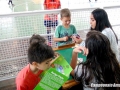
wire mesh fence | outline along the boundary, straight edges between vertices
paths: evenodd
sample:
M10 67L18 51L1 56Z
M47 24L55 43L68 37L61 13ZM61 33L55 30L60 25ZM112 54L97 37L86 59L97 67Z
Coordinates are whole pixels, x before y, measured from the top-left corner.
M58 14L58 21L60 25L61 23L59 14L60 10L50 10L48 11L39 11L20 13L8 14L0 15L0 81L4 80L8 78L15 77L20 70L27 64L28 64L27 55L27 50L29 46L29 39L34 33L42 35L47 41L48 43L48 36L51 36L51 39L50 39L52 43L51 44L52 47L56 47L56 42L53 41L54 30L53 30L51 26L51 33L49 34L47 34L47 29L44 25L44 16L47 14ZM90 27L89 20L90 15L92 10L96 9L94 8L86 8L84 9L70 9L72 15L71 18L72 19L71 24L74 24L78 32L83 39L85 39L85 36ZM111 23L114 27L113 28L118 36L118 37L120 41L120 30L119 32L120 24L120 13L120 6L116 6L118 7L105 7L105 9L107 12ZM85 29L87 30L84 30Z

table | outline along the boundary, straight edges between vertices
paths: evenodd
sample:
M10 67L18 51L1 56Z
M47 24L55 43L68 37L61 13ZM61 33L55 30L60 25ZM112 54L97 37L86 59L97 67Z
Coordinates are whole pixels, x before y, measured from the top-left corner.
M71 48L75 46L74 42L73 44L66 45L58 47L59 48L54 48L53 50L57 52L63 56L67 61L69 64L70 64L72 56L72 52L74 48ZM83 62L86 61L86 56L82 55L84 54L78 53L78 58L83 58Z

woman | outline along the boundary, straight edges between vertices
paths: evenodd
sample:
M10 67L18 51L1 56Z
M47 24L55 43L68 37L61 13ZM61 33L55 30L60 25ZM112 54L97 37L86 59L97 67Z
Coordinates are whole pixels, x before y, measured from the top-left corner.
M94 30L102 32L106 37L107 35L108 40L109 38L111 48L115 54L118 61L119 61L119 55L118 44L118 40L117 36L113 30L111 25L109 21L107 13L106 14L105 10L101 9L97 8L99 9L94 9L96 10L92 11L90 18L91 30Z
M120 88L116 87L112 88L110 86L106 88L107 87L92 87L92 84L112 84L112 86L115 82L115 84L119 84L120 82L120 67L115 55L111 49L109 40L108 39L106 36L99 32L94 30L95 31L92 31L88 32L87 37L85 43L85 47L81 47L81 46L74 49L73 51L71 65L74 70L73 70L71 74L75 77L76 80L81 82L83 84L84 90L119 90ZM82 50L86 56L87 54L87 59L85 62L79 63L77 66L77 56L80 51L81 54Z

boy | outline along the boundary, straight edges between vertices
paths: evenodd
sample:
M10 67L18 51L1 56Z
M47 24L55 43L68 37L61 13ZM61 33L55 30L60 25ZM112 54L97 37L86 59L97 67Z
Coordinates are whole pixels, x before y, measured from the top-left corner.
M51 14L53 13L49 14L46 14L44 18L44 24L46 28L47 26L47 34L50 34L51 33L51 29L52 27L54 31L55 29L58 24L58 15L56 14ZM44 3L44 10L58 9L62 8L61 7L61 5L60 0L45 0ZM51 47L51 36L48 36L48 41L49 41L48 43Z
M28 58L29 64L21 70L18 74L16 78L16 84L17 90L33 90L35 87L39 82L41 78L40 79L40 75L43 71L44 70L48 69L50 66L51 61L54 55L54 51L53 50L50 46L46 45L45 40L44 38L38 35L39 36L33 35L31 39L30 40L30 46L28 50Z
M62 46L63 45L72 43L72 37L76 42L77 40L77 44L79 40L79 44L82 40L79 38L80 39L76 38L74 38L76 37L71 35L76 34L77 34L76 29L74 25L70 24L71 22L71 14L69 9L65 8L66 9L62 9L60 13L62 24L63 25L59 25L56 29L54 37L54 41L57 42L58 42L58 46Z

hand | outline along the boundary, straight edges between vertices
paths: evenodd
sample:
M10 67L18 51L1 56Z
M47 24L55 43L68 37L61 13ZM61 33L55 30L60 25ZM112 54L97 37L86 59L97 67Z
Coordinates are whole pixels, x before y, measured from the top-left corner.
M66 35L64 38L63 36L63 41L67 41L69 39Z
M72 36L72 38L76 43L77 40L76 36Z
M56 59L57 57L58 59L59 53L58 52L54 52L54 56L52 60L50 62L50 66Z
M54 56L55 58L59 56L59 53L58 52L54 52Z
M81 38L76 38L76 36L72 36L72 39L78 44L79 44L83 41L82 40Z
M86 47L78 46L80 47L76 47L73 51L75 53L81 53L83 51L84 56L85 55L88 55L89 52L87 48Z
M79 39L77 39L74 41L78 44L79 44L83 41L80 37Z

